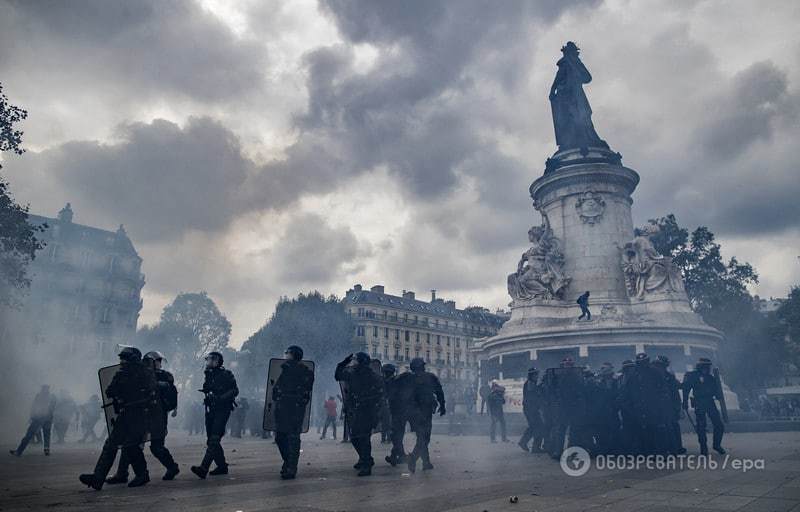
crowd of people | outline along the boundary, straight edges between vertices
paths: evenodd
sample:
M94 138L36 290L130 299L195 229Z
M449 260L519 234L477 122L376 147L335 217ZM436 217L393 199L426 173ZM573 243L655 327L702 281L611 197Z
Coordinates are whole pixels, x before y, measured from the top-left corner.
M713 427L712 448L721 454L726 410L718 376L711 371L711 361L701 357L694 370L686 373L682 383L669 371L669 359L659 355L652 363L646 354L639 354L634 361L625 361L619 373L607 362L595 373L576 365L570 357L564 359L558 368L530 369L523 387L522 407L528 425L518 444L524 451L549 454L558 460L566 446L580 446L593 455L684 454L679 424L682 415L688 415L696 430L702 454L707 454L706 425L709 419ZM28 430L13 455L20 456L37 434L41 436L45 454L49 454L51 427L60 443L71 423L82 426L82 441L97 440L94 429L104 407L113 407L112 426L93 472L80 475L80 482L99 491L106 484L128 483L129 488L148 484L149 474L143 452L144 441L149 440L151 453L165 467L164 480L173 480L181 471L165 444L169 417L177 416L178 392L171 373L162 368L163 356L156 351L143 355L135 347L125 347L119 352L120 366L103 392L111 403L104 405L96 394L80 407L65 392L54 396L45 385L34 399ZM423 471L434 469L428 451L435 413L446 415L446 394L437 376L425 370L425 361L417 357L410 362L410 371L398 374L395 366L372 360L366 352L347 355L336 367L335 376L342 394L325 396L318 419L320 439L325 439L329 428L337 439L337 420L342 420L342 441L351 443L358 457L354 468L359 476L369 476L373 465L371 438L377 431L392 450L384 459L392 466L403 464L413 473L421 459ZM198 478L227 474L229 470L221 440L226 433L238 438L248 433L266 438L264 410L273 416L266 418L283 461L280 477L287 480L297 477L301 433L307 430L315 372L303 363L303 351L298 345L287 348L278 378L271 380L270 408L258 399L240 398L235 376L223 366L223 355L212 351L206 358L202 404L184 411L184 425L191 434L206 433L206 449L200 463L190 469ZM494 382L478 390L468 387L450 393L452 401L475 405L480 395L480 414L486 409L491 420L489 431L491 442L508 441L504 412L505 388ZM416 437L413 449L407 454L403 444L408 426ZM108 477L119 452L117 472ZM134 477L129 483L129 467L133 469Z

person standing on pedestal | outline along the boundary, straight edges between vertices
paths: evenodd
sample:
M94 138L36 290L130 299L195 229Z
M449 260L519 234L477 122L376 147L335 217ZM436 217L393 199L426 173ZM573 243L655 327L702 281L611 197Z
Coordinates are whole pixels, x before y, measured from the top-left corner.
M579 321L586 317L587 321L591 321L591 313L588 307L589 301L590 291L585 291L577 300L576 302L579 306L581 310L581 314L578 318Z

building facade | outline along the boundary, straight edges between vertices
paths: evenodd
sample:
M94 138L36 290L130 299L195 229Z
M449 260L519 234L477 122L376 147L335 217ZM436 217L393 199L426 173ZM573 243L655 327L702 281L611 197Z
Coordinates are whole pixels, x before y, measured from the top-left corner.
M344 302L347 311L356 324L353 341L354 350L366 352L385 363L395 364L399 371L407 370L410 360L419 356L426 361L428 370L436 374L444 381L460 381L471 384L477 379L478 371L477 359L471 350L474 340L495 335L507 318L500 312L494 314L481 307L457 309L454 301L446 301L437 297L433 289L430 302L418 300L413 291L405 291L399 296L387 294L380 284L366 290L357 284L347 291Z
M73 222L73 212L69 203L53 218L29 215L29 223L48 226L40 236L46 245L30 265L31 287L22 312L28 336L33 344L49 353L63 356L86 356L100 360L110 360L113 356L117 345L130 343L135 334L142 304L141 293L145 280L141 270L142 260L122 226L115 232L79 224Z

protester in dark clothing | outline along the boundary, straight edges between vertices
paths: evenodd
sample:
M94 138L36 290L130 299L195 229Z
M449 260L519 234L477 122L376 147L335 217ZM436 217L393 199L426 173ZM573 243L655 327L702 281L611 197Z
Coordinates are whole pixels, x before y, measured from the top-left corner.
M210 352L206 358L205 380L201 390L205 395L204 403L205 407L205 427L207 439L207 448L201 464L190 468L199 478L205 479L208 474L215 475L221 475L228 474L228 467L221 441L226 431L226 425L239 392L234 375L228 370L223 367L223 355L218 352ZM209 471L212 460L216 465L215 469Z
M581 314L578 318L579 321L585 317L587 320L591 320L591 313L588 308L589 304L589 300L590 292L586 290L582 295L578 297L577 302L581 310Z
M383 444L392 442L392 435L391 428L392 424L391 411L388 401L389 387L396 374L396 367L391 364L384 364L381 368L384 385L384 400L382 405L381 418L381 443Z
M65 442L65 438L73 419L78 417L78 407L71 395L65 390L61 390L56 400L56 404L53 417L53 429L56 435L56 444L62 444Z
M272 390L272 399L275 405L275 442L280 452L283 462L281 473L281 479L294 479L297 473L301 444L300 435L302 431L307 405L310 401L314 382L314 372L302 363L303 352L300 347L294 345L287 348L285 353L286 361L281 366L282 370Z
M26 433L15 450L10 450L10 454L18 457L22 455L29 442L37 432L41 432L43 441L44 455L50 456L50 443L51 431L56 401L55 397L51 394L49 385L43 385L35 397L31 407L29 425Z
M83 431L83 437L77 442L81 443L89 441L94 442L100 440L99 439L94 430L97 423L100 419L102 411L102 405L98 395L91 395L88 401L80 407L80 424Z
M381 377L370 368L370 356L362 351L355 355L351 354L337 365L335 373L335 379L343 383L345 391L344 399L346 419L352 444L359 456L359 460L354 467L358 470L358 476L369 476L374 462L371 453L371 445L370 436L380 420L380 411L383 400L383 382ZM354 366L349 366L353 362Z

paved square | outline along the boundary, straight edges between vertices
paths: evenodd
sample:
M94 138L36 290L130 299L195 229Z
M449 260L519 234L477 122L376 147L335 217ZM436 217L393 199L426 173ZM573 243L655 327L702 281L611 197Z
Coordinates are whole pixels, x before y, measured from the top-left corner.
M423 512L452 511L615 511L800 511L800 432L730 434L725 441L732 458L765 458L765 469L743 473L730 468L700 471L681 470L591 470L582 477L569 477L561 471L559 464L542 455L525 454L513 443L491 445L486 437L458 437L434 436L431 447L435 470L409 475L404 467L391 468L382 461L388 447L374 442L376 464L372 477L358 478L351 466L357 460L351 446L330 440L320 441L312 433L304 437L299 479L287 482L279 480L280 457L271 441L223 439L231 469L230 475L200 481L188 469L200 460L205 440L172 433L167 441L183 471L173 483L159 480L164 469L148 454L152 482L143 488L129 489L124 486L107 486L98 493L79 484L76 476L93 468L100 446L85 447L75 444L54 447L53 455L46 459L35 445L20 460L8 456L0 471L0 510L107 511L340 511L411 510ZM696 443L687 435L684 440L690 450L696 450ZM519 503L511 504L508 497L517 495Z

